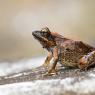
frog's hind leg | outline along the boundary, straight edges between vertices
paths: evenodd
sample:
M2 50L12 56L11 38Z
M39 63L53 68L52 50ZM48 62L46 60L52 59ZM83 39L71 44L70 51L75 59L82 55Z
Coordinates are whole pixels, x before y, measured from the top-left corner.
M95 61L91 63L87 68L87 69L94 68L95 68Z
M86 70L91 67L95 66L95 50L91 52L86 55L83 56L79 61L78 67L82 70Z

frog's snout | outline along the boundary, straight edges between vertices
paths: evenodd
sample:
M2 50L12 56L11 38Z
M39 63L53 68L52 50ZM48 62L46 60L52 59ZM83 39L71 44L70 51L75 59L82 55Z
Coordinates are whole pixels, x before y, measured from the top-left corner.
M37 31L33 31L32 34L34 36L36 36L37 35Z

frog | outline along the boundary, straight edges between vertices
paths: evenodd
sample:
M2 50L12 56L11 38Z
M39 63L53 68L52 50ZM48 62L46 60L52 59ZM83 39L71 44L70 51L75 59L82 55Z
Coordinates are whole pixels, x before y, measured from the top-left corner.
M95 58L93 58L91 56L93 56L93 53L92 52L95 51L95 48L92 46L88 44L83 42L83 41L79 41L79 40L73 40L73 39L69 39L69 38L65 37L57 32L50 31L50 29L48 27L43 27L41 30L36 30L32 32L33 37L35 38L36 40L38 40L39 43L42 45L42 47L48 51L48 54L46 58L43 65L44 67L46 67L46 68L49 67L47 72L46 75L59 74L57 73L59 71L56 69L56 67L58 63L65 67L64 67L79 68L80 70L87 70L88 67L91 66L91 62L93 61L93 64L95 64ZM88 56L88 59L91 59L89 62L87 62L88 60L87 60L86 56ZM52 63L51 63L51 60L52 60ZM90 56L88 56L90 54ZM91 57L91 58L89 58L89 57ZM51 66L50 64L52 64ZM93 60L91 61L91 60ZM94 56L95 57L95 56ZM92 58L92 59L91 59ZM50 66L50 67L49 66Z

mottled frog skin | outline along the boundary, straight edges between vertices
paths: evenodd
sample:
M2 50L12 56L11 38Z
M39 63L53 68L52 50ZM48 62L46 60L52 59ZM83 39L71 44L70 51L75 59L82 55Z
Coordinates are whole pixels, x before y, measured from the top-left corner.
M95 49L95 48L87 44L82 42L83 41L75 41L71 39L66 38L63 36L55 32L52 32L48 29L50 28L44 27L46 28L41 28L43 29L39 30L32 32L32 34L34 37L36 39L41 43L42 47L46 49L48 51L48 55L43 65L43 66L47 67L50 63L50 61L53 57L53 62L51 68L49 69L47 74L49 75L53 73L55 73L53 74L57 73L56 69L55 69L58 62L65 66L66 67L70 67L79 68L83 70L85 70L86 67L86 70L88 66L89 67L91 63L92 62L88 62L90 64L85 63L87 64L84 65L84 61L82 60L87 60L83 57L86 56L88 56L90 54L89 58L91 55L92 57L91 53L92 55L91 51L92 53ZM94 57L93 60L95 59Z

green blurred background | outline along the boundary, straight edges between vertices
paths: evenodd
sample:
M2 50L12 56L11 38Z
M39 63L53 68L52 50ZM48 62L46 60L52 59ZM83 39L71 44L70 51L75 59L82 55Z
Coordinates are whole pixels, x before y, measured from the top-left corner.
M31 34L33 30L41 29L41 28L46 26L50 28L51 31L55 31L58 32L66 37L73 38L71 39L81 40L94 46L95 46L95 0L0 0L0 59L11 59L26 58L34 56L43 55L44 53L43 49L42 49L40 44L35 40L33 38Z

